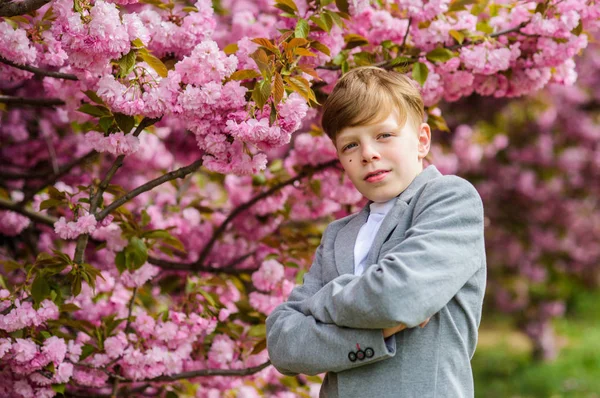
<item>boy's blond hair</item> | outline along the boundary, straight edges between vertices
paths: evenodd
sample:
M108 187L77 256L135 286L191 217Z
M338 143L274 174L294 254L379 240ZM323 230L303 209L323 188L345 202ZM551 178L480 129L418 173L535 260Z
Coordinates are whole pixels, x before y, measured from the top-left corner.
M397 111L398 122L402 127L408 119L417 127L424 121L424 111L422 98L415 82L401 73L372 66L366 66L352 69L340 78L325 103L322 119L322 126L327 135L335 142L338 133L345 128L382 122L393 110Z

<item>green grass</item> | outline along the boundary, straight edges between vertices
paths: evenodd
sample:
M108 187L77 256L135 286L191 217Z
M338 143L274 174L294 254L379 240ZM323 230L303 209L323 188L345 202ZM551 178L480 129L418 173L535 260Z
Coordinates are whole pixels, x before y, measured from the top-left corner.
M554 324L562 347L556 360L549 362L536 362L531 359L531 345L523 335L510 328L505 321L484 320L481 327L480 342L472 362L475 380L476 398L600 398L600 310L596 307L600 301L600 293L582 293L573 300L571 314L564 318L556 320Z

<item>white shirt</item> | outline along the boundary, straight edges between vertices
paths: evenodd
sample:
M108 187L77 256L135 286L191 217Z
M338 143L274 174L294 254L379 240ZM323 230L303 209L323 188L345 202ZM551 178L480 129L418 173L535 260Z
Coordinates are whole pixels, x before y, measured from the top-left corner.
M367 256L370 250L375 237L385 217L397 201L397 196L388 201L383 203L371 203L369 216L367 221L361 228L358 233L354 249L354 260L355 265L354 270L354 275L361 275L365 269Z

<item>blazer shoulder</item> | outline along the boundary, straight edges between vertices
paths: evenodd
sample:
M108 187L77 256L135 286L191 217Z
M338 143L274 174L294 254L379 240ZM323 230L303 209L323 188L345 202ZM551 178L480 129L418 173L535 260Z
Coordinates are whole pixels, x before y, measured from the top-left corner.
M461 193L467 195L480 197L478 192L471 182L463 178L456 175L443 175L427 182L424 187L423 191L432 192L440 191L441 192L450 192Z
M323 233L321 240L321 244L323 244L326 246L333 244L338 233L343 228L356 217L357 217L360 212L351 214L347 216L335 220L328 224Z
M479 207L483 207L482 200L478 192L471 182L461 177L454 175L444 175L428 181L420 192L420 194L416 201L417 202L427 202L446 199L469 202L474 204Z

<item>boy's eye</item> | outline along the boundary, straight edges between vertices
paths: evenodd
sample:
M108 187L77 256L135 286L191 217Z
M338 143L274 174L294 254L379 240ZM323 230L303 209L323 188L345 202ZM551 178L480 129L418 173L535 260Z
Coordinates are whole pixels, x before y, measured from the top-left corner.
M390 133L383 133L378 136L381 138L386 138L392 136L392 134Z
M355 143L351 143L347 145L342 148L342 151L346 151L346 150L351 148L356 145Z

